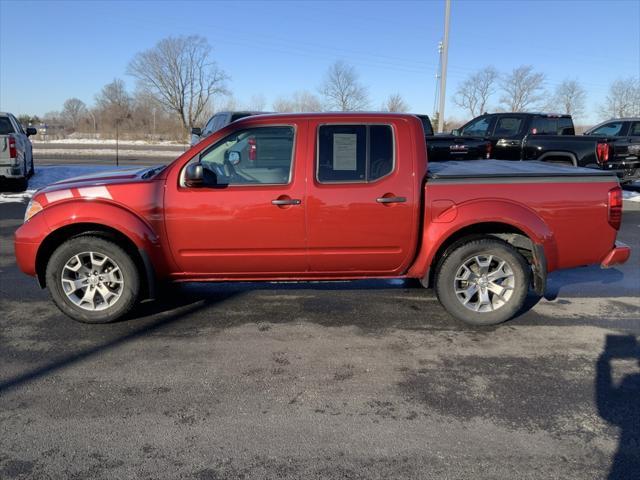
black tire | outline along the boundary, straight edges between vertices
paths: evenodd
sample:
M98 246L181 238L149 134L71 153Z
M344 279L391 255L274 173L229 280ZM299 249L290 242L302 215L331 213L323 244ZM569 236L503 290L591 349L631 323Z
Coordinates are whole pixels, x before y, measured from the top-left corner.
M48 262L46 270L46 282L51 298L59 309L74 320L85 323L108 323L121 318L128 313L137 302L140 291L140 275L132 258L120 247L114 243L97 237L87 235L73 238L58 247L51 256ZM63 268L76 255L82 254L85 252L93 252L107 257L115 263L121 273L122 286L119 291L120 297L116 299L112 305L100 310L89 310L75 304L66 294L62 282ZM86 288L98 288L97 286ZM104 296L101 296L104 304ZM102 283L98 286L102 287Z
M33 156L32 156L31 160L31 164L28 176L30 179L35 174L35 170Z
M441 264L436 274L436 293L439 300L446 310L454 317L466 323L477 326L495 325L510 319L520 311L526 299L530 287L531 270L525 258L514 248L503 240L486 238L470 241L459 246L448 255ZM501 271L506 277L487 286L487 275L471 277L469 283L456 277L459 271L465 272L463 265L474 265L477 257L484 263L488 261L496 270L501 261L506 262ZM481 303L480 290L491 299L490 303ZM505 302L503 297L490 290L496 287L499 282L500 294L508 297ZM479 306L488 311L473 311L473 305ZM471 291L475 285L476 294L466 296L467 292ZM477 278L480 286L474 284L473 278ZM468 306L463 303L466 299Z

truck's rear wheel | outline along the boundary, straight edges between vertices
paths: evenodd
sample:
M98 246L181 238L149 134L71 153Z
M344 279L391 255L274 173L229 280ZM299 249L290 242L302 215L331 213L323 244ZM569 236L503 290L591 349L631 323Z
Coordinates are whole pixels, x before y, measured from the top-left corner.
M53 300L61 311L75 320L87 323L108 323L124 316L136 303L140 289L140 277L134 262L128 254L116 244L98 237L84 236L71 239L56 249L50 258L46 271L46 283Z
M529 289L530 281L530 269L525 259L517 250L507 243L497 239L480 239L463 244L448 255L439 268L436 279L436 292L439 300L451 315L467 323L474 325L492 325L501 323L513 317L523 306Z

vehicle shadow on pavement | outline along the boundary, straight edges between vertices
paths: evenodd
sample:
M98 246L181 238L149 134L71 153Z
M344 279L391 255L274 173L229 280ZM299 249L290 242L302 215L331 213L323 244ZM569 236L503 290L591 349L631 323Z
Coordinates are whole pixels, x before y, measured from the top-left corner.
M598 359L596 365L596 371L595 390L598 413L604 420L620 429L620 436L617 450L612 462L611 469L608 476L608 480L637 480L640 473L640 369L640 345L636 337L632 335L607 335L605 349ZM632 360L635 364L636 372L624 375L620 382L614 382L614 368L612 364L614 360Z
M598 266L588 266L553 272L549 277L545 294L546 299L552 301L557 299L563 289L572 286L582 284L592 289L602 285L612 284L617 282L621 282L625 276L623 272L615 268L607 269L603 269Z
M101 325L85 325L91 329L107 328L110 333L117 332L105 341L84 349L63 355L45 365L33 369L0 382L0 394L29 382L55 373L61 370L120 346L126 343L154 333L170 325L174 324L199 311L225 301L234 295L234 292L220 292L215 295L210 295L205 298L188 295L168 295L163 300L142 304L134 313L136 323L120 321L115 324ZM122 328L117 328L119 322ZM125 318L132 319L129 315ZM101 334L99 338L105 338Z

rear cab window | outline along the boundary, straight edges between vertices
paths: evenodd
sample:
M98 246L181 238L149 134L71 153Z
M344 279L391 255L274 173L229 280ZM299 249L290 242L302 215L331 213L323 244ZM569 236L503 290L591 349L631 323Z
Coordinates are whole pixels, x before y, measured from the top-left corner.
M395 167L395 153L393 128L389 125L375 125L321 125L318 129L318 142L316 178L319 183L366 183L378 180L392 173Z
M0 135L5 135L9 134L14 133L14 128L11 121L10 121L9 117L4 116L0 116Z

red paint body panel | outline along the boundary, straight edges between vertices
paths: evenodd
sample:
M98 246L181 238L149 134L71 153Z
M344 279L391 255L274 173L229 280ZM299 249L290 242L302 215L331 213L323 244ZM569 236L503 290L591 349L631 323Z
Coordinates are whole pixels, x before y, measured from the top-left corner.
M49 234L72 224L96 224L119 231L148 254L159 277L177 280L235 280L350 279L372 277L423 277L435 261L438 249L462 228L486 222L508 224L544 248L548 270L598 263L609 265L626 260L624 247L614 248L616 232L607 221L607 194L616 181L543 183L525 178L512 182L475 182L456 183L424 180L428 168L421 120L409 115L355 113L351 114L311 114L254 116L233 123L191 148L155 177L144 179L139 172L120 172L80 178L51 185L33 196L45 208L15 232L16 261L25 273L34 275L37 252ZM294 152L291 181L286 185L247 185L218 188L181 188L179 178L187 163L235 130L259 126L289 125L295 129ZM390 124L395 136L395 170L389 175L371 183L321 184L315 178L318 127L325 124ZM276 206L270 202L282 196L300 200L300 205ZM405 203L381 204L375 200L384 196L405 197Z
M621 264L626 262L629 258L631 253L631 249L625 244L621 242L616 242L615 248L611 250L601 262L601 266L604 268L609 268L617 264Z

